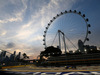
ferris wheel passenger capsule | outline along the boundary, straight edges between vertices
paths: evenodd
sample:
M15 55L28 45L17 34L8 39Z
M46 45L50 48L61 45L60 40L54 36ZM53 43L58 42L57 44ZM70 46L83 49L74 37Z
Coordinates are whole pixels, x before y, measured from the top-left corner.
M86 21L88 22L89 21L87 17Z
M76 13L76 10L73 11Z
M63 14L63 12L60 13Z
M53 22L51 19L50 22Z
M42 40L45 41L45 39Z
M91 27L90 23L89 25L88 23L88 27Z
M88 31L89 34L91 34L91 31Z
M85 14L83 14L83 17L85 17Z
M57 16L59 16L58 13Z
M79 10L79 14L81 14L81 12Z
M48 29L48 27L45 28Z
M72 10L68 11L71 12L72 12Z
M45 35L42 36L45 37Z
M50 26L50 24L47 25Z
M46 31L43 32L46 33Z
M65 13L67 13L67 11L65 9Z
M56 19L54 16L53 19Z
M45 43L42 44L45 45Z
M85 39L88 41L89 41L89 38Z

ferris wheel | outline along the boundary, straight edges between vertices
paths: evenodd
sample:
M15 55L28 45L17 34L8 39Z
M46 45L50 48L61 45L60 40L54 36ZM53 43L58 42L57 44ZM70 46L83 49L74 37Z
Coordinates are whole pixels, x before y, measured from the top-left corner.
M72 11L73 10L66 11L65 9L65 11L58 14L54 17L53 17L52 21L51 19L50 21L46 27L44 32L43 39L43 43L45 50L48 46L52 46L48 43L52 43L52 40L54 43L53 38L55 39L56 37L54 36L54 32L56 35L56 32L60 31L65 34L67 38L72 44L77 46L77 42L80 38L82 40L85 45L86 40L87 41L89 41L88 34L91 34L91 30L90 32L89 27L90 27L92 26L88 23L89 19L87 18L86 18L85 14L83 14L79 11L78 13L76 10ZM67 44L68 46L68 41L65 41ZM76 47L77 49L79 48L77 47ZM57 45L57 42L56 43Z

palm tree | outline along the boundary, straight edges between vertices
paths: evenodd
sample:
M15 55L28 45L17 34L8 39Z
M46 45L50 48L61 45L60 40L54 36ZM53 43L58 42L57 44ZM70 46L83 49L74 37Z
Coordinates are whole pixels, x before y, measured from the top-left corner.
M23 53L23 59L29 59L29 55L28 57L26 53Z

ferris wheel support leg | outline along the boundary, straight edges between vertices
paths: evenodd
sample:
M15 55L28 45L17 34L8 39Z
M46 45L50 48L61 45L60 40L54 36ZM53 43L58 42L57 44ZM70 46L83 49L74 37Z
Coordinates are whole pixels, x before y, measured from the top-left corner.
M61 51L61 46L60 35L60 30L58 30L59 42L59 48Z
M65 37L63 33L63 38L65 50L65 55L67 53L66 50L66 48Z

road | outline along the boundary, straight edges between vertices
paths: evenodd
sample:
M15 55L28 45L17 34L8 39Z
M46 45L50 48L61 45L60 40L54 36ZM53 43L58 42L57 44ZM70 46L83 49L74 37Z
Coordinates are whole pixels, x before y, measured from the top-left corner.
M87 75L95 74L99 74L100 75L100 69L98 69L92 70L94 69L89 70L75 69L66 69L63 67L37 67L33 65L25 65L27 66L23 65L25 66L13 67L9 68L5 68L2 70L4 74L5 73L11 75L11 74L14 75L60 75L73 74L89 74ZM2 73L1 71L0 73Z

